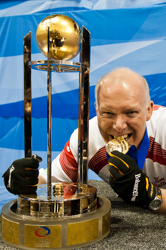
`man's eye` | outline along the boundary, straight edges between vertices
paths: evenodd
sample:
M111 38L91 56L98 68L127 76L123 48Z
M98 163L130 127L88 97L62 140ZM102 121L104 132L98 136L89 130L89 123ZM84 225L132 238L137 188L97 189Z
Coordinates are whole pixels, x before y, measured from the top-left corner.
M131 111L126 113L128 114L126 115L135 115L139 113L136 111Z
M103 115L107 117L111 117L115 115L114 114L110 112L104 112Z

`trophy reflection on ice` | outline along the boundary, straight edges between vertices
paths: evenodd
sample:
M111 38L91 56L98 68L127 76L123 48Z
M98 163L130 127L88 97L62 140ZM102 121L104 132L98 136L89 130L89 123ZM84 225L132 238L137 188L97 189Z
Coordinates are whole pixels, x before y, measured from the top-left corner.
M31 31L24 38L24 102L25 102L27 90L31 92L31 69L47 71L47 174L47 184L38 185L36 195L18 195L18 199L5 204L2 209L2 237L5 243L11 246L23 249L71 249L91 244L102 239L107 236L110 230L110 215L111 205L109 200L103 197L97 196L97 190L95 187L88 185L87 173L88 165L88 161L89 121L89 86L90 64L90 32L83 26L82 31L76 22L68 16L57 14L48 17L41 21L36 32L36 37L38 46L42 53L46 56L46 60L31 61ZM66 72L75 72L79 74L79 92L78 131L78 174L77 183L53 183L51 180L51 122L52 118L51 113L51 77L53 72L57 73ZM25 138L25 157L32 157L31 141L32 137L31 128L31 109L27 117L27 111L24 112ZM75 63L69 60L75 57L80 52L80 61Z

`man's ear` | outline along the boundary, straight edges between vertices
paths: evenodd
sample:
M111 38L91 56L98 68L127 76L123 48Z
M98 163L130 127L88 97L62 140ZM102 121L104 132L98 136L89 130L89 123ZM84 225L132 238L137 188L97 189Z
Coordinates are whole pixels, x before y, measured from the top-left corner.
M148 108L147 109L147 114L146 121L150 120L151 117L153 112L153 108L154 104L153 101L150 101L150 104Z

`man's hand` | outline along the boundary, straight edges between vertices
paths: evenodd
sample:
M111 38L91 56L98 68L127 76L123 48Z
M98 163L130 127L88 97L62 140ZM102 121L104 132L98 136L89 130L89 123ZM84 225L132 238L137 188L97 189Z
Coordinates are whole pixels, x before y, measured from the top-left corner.
M4 179L4 183L8 191L14 194L34 194L36 191L38 182L38 178L39 170L38 172L39 163L42 159L39 157L35 155L34 154L32 158L25 158L14 161L12 164L3 175Z
M109 183L114 190L125 202L129 204L133 204L137 206L146 207L148 207L150 202L154 199L156 192L156 190L152 183L150 183L148 178L144 172L138 167L136 161L129 156L124 154L117 151L114 151L109 154L111 156L108 160L110 167L109 169L110 173Z

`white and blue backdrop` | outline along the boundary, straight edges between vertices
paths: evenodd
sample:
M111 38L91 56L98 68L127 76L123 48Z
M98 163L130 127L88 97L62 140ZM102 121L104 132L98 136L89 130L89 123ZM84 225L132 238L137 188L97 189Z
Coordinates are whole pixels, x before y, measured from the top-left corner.
M0 207L9 200L15 197L5 190L1 176L14 160L20 158L24 157L24 144L23 93L23 38L30 30L32 35L32 61L35 60L45 59L37 47L36 38L36 30L40 22L46 17L53 14L63 14L68 16L75 20L82 29L82 24L91 32L91 62L90 85L90 118L95 116L94 101L94 88L97 80L109 71L117 67L122 66L128 67L144 76L147 80L149 84L151 97L156 104L166 105L166 2L157 0L120 0L116 1L112 0L60 0L23 0L12 0L8 1L0 1L0 196ZM77 126L78 120L78 73L53 73L52 78L52 104L53 108L52 115L52 157L54 158L63 148L70 135ZM43 157L43 161L40 166L46 168L47 157L46 100L46 72L34 70L32 70L32 114L33 118L32 123L32 151ZM97 179L97 176L89 172L89 179ZM72 61L79 61L78 56Z

